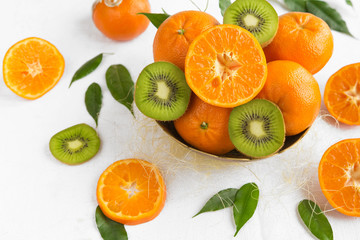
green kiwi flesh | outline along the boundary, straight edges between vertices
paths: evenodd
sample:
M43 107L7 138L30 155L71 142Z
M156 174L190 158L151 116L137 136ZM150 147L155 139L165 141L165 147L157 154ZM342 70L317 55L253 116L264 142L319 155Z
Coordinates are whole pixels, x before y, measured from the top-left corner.
M230 138L238 151L252 158L261 158L269 156L280 150L284 143L285 139L285 126L283 116L279 108L273 103L264 99L255 99L243 105L241 105L233 109L230 115L229 122L229 132Z
M275 36L278 28L278 15L273 7L265 0L237 0L230 5L227 9L224 14L224 24L230 24L237 25L244 28L253 34L258 41L261 45L263 47L267 46L272 40Z
M63 130L54 135L50 140L49 146L51 152L54 157L64 163L72 165L79 164L84 162L92 158L98 152L100 145L100 140L96 132L93 128L86 124L78 124Z
M145 67L140 74L136 83L135 92L135 103L139 110L145 115L156 120L165 121L169 121L176 120L184 114L190 101L191 91L186 82L184 72L174 64L167 62L155 62Z

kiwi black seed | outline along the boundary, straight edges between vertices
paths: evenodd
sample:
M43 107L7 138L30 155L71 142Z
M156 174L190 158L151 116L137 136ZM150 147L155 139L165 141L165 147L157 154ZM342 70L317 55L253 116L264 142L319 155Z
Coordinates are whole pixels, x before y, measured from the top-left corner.
M241 105L233 109L230 115L229 124L229 132L230 138L237 150L246 155L253 158L262 158L273 154L280 150L284 143L285 139L285 126L283 116L278 106L268 100L262 99L255 99L243 105Z
M78 124L61 131L54 135L50 140L49 146L51 152L54 157L64 163L72 165L79 164L84 162L90 159L98 152L100 145L100 140L98 136L96 131L91 127L86 124Z
M272 40L275 36L278 28L278 15L272 5L265 0L237 0L230 5L227 9L224 14L224 24L233 24L242 27L251 32L263 47L267 46Z
M140 74L136 83L135 92L135 102L139 110L145 115L156 120L165 121L169 121L176 120L184 114L190 101L191 91L186 82L184 72L174 64L167 62L155 62L145 67Z

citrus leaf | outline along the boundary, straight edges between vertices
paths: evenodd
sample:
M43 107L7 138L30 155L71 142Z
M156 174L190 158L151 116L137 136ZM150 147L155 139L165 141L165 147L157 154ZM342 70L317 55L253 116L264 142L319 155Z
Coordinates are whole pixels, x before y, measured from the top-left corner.
M311 13L321 18L328 24L331 29L348 34L352 36L348 29L346 24L344 20L343 20L341 16L335 9L331 8L329 4L325 2L317 0L308 0L310 1L306 1L306 6L307 12Z
M219 5L221 12L222 16L224 16L224 14L227 8L231 5L231 1L229 0L219 0Z
M144 15L145 15L156 28L160 28L158 27L171 15L168 15L164 10L164 13L138 13Z
M106 80L107 86L111 94L115 100L122 104L129 109L133 116L135 117L133 111L132 105L134 100L133 101L134 89L134 84L130 74L126 67L120 64L110 66L106 72Z
M128 238L126 230L123 224L114 221L106 217L101 210L99 206L96 209L95 217L97 226L99 231L101 235L104 240L128 240Z
M352 0L346 0L346 3L351 6L353 6L353 5L351 1Z
M306 6L305 0L284 0L284 2L289 9L289 10L294 11L305 12L307 11Z
M249 183L244 185L237 191L233 208L233 213L236 226L236 231L234 237L236 236L239 231L243 226L253 215L256 209L258 201L259 195L259 191L258 186L254 183Z
M101 109L102 103L102 94L101 87L96 83L92 83L88 88L85 95L85 102L88 113L92 116L96 123L96 127L98 124L98 117Z
M203 208L195 215L192 217L194 217L202 213L207 212L220 210L225 208L233 206L233 204L235 200L235 196L238 189L232 188L228 188L217 193L207 201Z
M69 86L69 88L72 84L74 82L88 75L92 72L99 66L101 62L103 57L103 53L101 53L88 61L79 68L75 73L73 77Z
M310 200L305 199L300 202L298 206L298 212L301 218L306 226L318 239L323 240L332 240L333 238L333 232L330 223L317 204Z

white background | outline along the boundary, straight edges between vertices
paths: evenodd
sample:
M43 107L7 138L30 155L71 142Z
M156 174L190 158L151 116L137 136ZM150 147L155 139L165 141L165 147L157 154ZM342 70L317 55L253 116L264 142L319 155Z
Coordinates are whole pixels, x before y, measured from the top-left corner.
M136 111L136 121L128 110L112 98L106 86L104 74L111 64L125 64L135 81L142 68L152 62L152 42L157 28L150 25L144 34L131 42L115 42L104 37L95 27L91 18L92 0L65 0L59 1L37 0L26 0L8 1L2 0L0 10L0 58L3 59L7 49L17 41L33 36L44 38L54 44L64 56L66 64L64 75L58 84L49 92L38 100L31 101L23 99L13 93L0 81L0 239L23 240L59 239L90 240L101 239L96 226L94 216L96 205L96 183L102 171L116 160L133 157L142 158L157 164L165 176L168 195L164 209L155 220L141 225L126 227L130 239L142 240L205 239L232 239L235 231L231 208L191 218L212 195L223 189L233 187L238 188L248 182L256 182L260 189L259 205L253 217L238 234L237 239L313 239L301 223L296 210L299 201L306 198L316 201L325 212L333 228L335 239L359 239L360 219L345 216L332 209L322 194L317 179L317 167L323 153L329 146L342 139L360 137L360 127L338 124L332 120L323 104L319 116L307 136L295 147L281 154L268 159L249 163L238 163L221 161L188 151L179 146L161 131L154 122ZM103 91L103 104L97 130L102 142L99 153L91 160L79 166L68 166L56 160L49 151L48 142L54 133L79 123L87 123L95 128L95 123L86 110L84 103L84 95L87 88L93 81L99 83ZM322 95L327 80L335 71L348 64L360 61L360 40L334 31L334 53L328 64L315 77L319 83ZM360 38L359 1L354 0L355 10L345 5L345 1L337 0L331 2L343 15L354 35ZM68 87L74 73L84 62L102 52L115 53L106 56L98 69L92 74ZM151 0L152 12L161 12L161 7L171 14L184 10L196 9L190 1ZM217 0L210 0L207 11L222 22ZM272 2L279 14L287 12L279 4ZM203 10L206 5L206 0L194 0Z

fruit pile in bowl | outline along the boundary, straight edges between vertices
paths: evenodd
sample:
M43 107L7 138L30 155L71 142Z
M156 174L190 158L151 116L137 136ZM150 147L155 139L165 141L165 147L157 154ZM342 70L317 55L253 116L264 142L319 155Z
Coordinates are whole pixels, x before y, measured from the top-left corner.
M158 28L153 45L154 62L143 69L138 78L135 89L135 102L139 110L145 115L156 120L163 129L185 146L210 155L236 160L247 160L265 158L285 150L294 144L304 136L318 115L321 103L321 96L319 86L313 75L324 67L332 55L333 47L333 39L330 29L324 21L314 15L306 13L288 13L279 17L271 4L264 0L236 0L224 13L223 25L212 16L201 11L188 11L180 12L167 18Z

